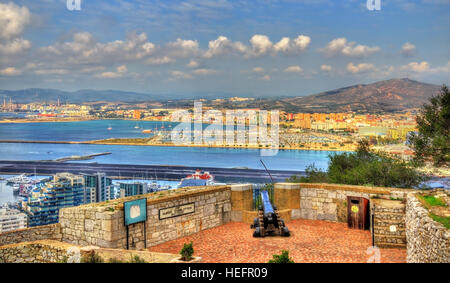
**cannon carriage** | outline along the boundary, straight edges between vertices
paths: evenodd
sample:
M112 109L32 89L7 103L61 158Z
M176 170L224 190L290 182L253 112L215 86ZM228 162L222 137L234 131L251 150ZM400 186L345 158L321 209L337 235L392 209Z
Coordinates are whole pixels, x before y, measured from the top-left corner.
M264 237L270 235L278 235L287 237L291 235L290 234L288 227L286 227L284 222L279 215L276 207L271 204L269 196L267 191L262 191L261 194L262 205L258 208L258 217L255 218L251 228L254 229L253 237Z

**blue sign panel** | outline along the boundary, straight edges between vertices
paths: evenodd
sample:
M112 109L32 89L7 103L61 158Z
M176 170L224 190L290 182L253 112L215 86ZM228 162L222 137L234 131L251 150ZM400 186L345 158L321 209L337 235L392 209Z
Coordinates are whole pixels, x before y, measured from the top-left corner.
M147 219L147 198L142 198L144 199L140 199L127 202L124 203L124 222L126 226L137 223L141 222L145 222Z

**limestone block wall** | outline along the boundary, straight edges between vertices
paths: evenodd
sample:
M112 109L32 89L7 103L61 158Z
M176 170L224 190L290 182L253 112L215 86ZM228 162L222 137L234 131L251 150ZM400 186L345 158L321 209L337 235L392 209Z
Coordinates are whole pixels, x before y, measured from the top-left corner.
M247 217L246 212L249 212L253 210L253 188L251 184L237 184L235 185L231 185L231 221L236 222L246 222Z
M65 243L55 241L41 240L42 241L26 242L0 246L0 263L52 263L63 262L70 255L69 251L72 245Z
M48 239L53 240L61 240L62 234L61 236L60 228L59 224L51 224L53 225L48 225L35 227L16 230L3 233L0 234L0 246L1 246L23 242L25 242Z
M407 263L450 263L450 230L445 228L441 223L436 222L431 218L429 216L429 211L420 203L415 194L410 194L407 196L406 209L406 228L407 250Z
M175 254L148 252L150 251L131 251L120 249L110 249L91 246L83 247L58 241L50 240L38 240L40 241L25 242L0 246L0 263L77 263L82 262L83 257L93 252L100 256L105 263L109 262L113 259L117 262L129 262L133 256L138 256L147 263L167 263L172 262L180 256Z
M373 194L381 192L379 191L361 190L361 187L342 186L336 185L334 186L325 184L321 185L315 184L301 184L300 197L300 218L314 220L323 220L339 222L347 222L347 196L363 197L369 199Z
M300 202L300 196L301 198L300 190L300 184L290 183L276 183L274 187L274 203L279 211L286 210L286 209L290 210L288 217L283 218L285 222L291 219L297 219L301 217Z
M200 231L218 226L231 221L231 191L229 186L214 186L212 187L202 187L183 189L150 194L141 196L121 199L115 201L62 209L59 216L63 241L83 246L92 245L107 248L126 248L127 240L126 228L124 221L123 201L147 197L147 204L146 239L144 235L144 223L138 223L129 226L128 244L130 249L142 249L146 246L148 247L196 233ZM160 220L159 215L159 210L194 203L195 210L193 213Z

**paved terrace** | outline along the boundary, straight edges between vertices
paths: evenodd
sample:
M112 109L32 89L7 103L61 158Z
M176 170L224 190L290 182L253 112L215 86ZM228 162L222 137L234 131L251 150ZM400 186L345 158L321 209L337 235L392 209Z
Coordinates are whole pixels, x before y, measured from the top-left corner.
M248 224L234 222L200 232L190 236L171 241L149 248L151 252L178 253L184 244L193 241L195 255L202 257L202 262L217 263L264 263L269 261L273 254L279 254L284 249L289 251L291 257L295 262L318 263L334 262L363 263L368 262L367 248L372 245L370 231L348 229L346 223L339 223L315 220L301 220L292 220L286 224L291 231L291 237L287 238L280 237L252 238L252 231ZM381 249L381 262L393 262L397 263L406 262L406 249Z

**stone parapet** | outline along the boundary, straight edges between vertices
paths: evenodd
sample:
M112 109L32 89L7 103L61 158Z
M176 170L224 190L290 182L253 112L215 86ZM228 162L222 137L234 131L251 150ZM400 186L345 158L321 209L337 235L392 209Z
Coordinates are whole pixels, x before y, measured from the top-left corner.
M17 243L48 239L51 240L61 240L62 234L61 236L60 225L58 224L51 224L53 225L48 225L29 228L22 229L6 232L0 234L0 246Z
M231 186L231 221L236 222L243 222L244 217L243 212L245 211L249 211L253 209L253 188L251 184L236 184Z
M450 263L450 230L441 224L433 220L429 215L430 212L423 206L417 198L416 194L411 193L407 196L406 209L406 228L407 250L407 263Z

